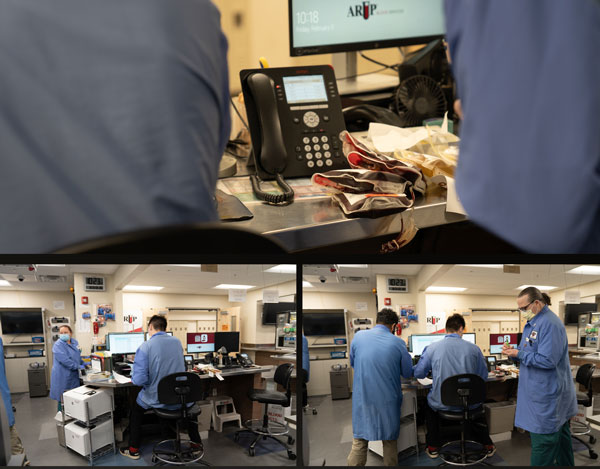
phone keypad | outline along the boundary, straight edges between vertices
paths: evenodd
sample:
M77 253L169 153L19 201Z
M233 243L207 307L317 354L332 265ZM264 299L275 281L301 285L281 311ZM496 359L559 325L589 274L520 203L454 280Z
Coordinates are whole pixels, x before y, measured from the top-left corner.
M317 134L310 136L303 136L301 139L302 146L296 147L297 153L302 153L298 155L298 160L304 160L308 168L312 168L316 167L321 168L334 166L334 158L337 159L341 157L340 144L334 135L326 135L321 132L313 130L307 132Z

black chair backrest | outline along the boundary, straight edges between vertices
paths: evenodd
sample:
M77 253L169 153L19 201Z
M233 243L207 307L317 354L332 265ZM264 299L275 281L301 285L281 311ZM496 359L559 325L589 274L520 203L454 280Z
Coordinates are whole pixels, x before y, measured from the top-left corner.
M274 381L286 389L286 395L289 397L291 394L291 386L290 388L291 376L293 371L294 365L289 363L285 363L278 366L274 374Z
M162 378L158 385L158 398L160 403L167 405L179 404L183 405L187 403L199 401L203 399L203 386L201 378L197 374L188 372L180 372L168 375Z
M462 374L449 377L443 381L441 388L441 399L443 404L447 406L452 406L469 407L478 404L482 404L485 400L485 382L480 376L473 374Z
M249 252L260 253L287 253L282 245L272 237L266 236L242 227L236 227L221 223L201 223L197 224L169 226L145 229L86 240L59 249L54 253L61 254L192 254L213 254L217 252L225 252L233 254L245 254Z
M576 377L576 382L583 385L590 394L592 390L592 379L595 369L596 368L594 364L587 363L580 366L577 372Z

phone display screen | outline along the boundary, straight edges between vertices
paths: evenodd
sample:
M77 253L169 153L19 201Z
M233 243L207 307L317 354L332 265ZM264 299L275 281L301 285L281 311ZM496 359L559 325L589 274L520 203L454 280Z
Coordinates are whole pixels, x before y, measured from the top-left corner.
M325 85L324 78L322 75L309 75L307 76L299 76L283 77L284 88L288 104L298 104L322 102L328 101Z

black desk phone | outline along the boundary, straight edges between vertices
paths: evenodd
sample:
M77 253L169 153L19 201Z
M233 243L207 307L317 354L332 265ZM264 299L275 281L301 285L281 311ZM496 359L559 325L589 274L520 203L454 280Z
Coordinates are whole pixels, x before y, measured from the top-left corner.
M240 365L244 367L248 367L253 365L253 362L246 353L237 353L236 356L237 360L239 364Z
M346 129L333 68L327 65L317 66L274 68L241 70L240 75L252 144L257 176L263 180L277 180L285 193L266 199L259 186L255 193L260 198L274 204L290 203L293 198L293 190L283 181L283 177L307 177L317 172L348 167L342 151L339 133ZM254 176L253 187L258 184Z

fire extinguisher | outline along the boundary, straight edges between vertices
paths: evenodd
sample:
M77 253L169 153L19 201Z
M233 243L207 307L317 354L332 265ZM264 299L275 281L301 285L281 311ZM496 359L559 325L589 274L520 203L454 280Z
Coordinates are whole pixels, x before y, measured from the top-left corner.
M99 325L97 321L94 321L93 324L93 331L94 335L97 335L99 332Z

